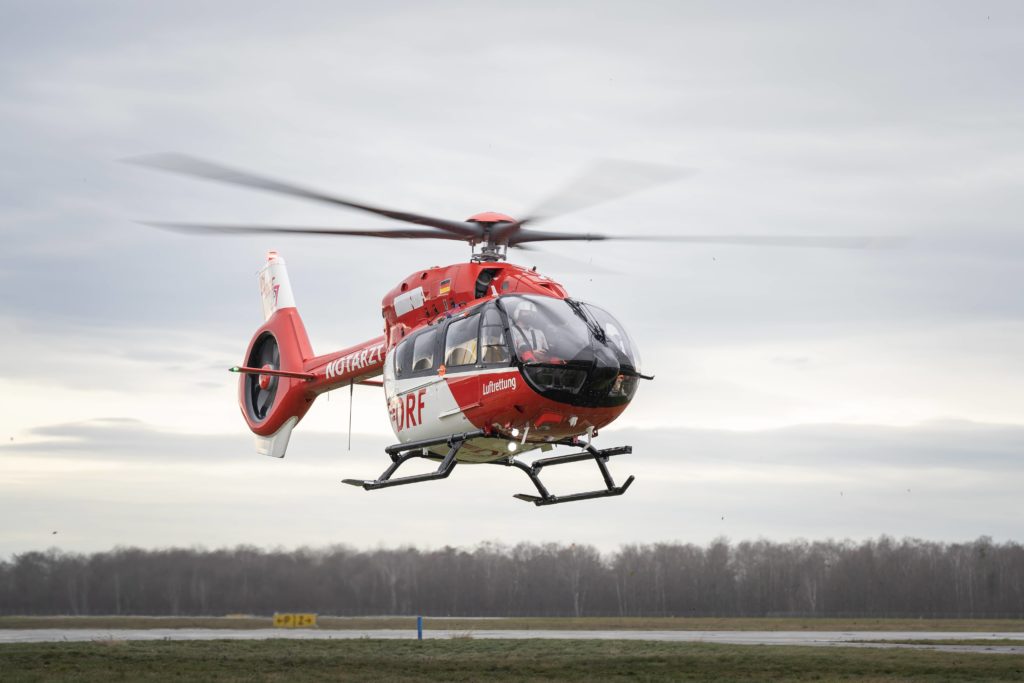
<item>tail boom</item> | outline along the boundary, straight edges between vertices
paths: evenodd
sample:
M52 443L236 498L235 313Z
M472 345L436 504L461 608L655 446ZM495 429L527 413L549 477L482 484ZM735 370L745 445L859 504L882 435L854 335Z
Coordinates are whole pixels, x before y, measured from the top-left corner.
M304 371L314 377L306 385L307 392L316 395L381 375L386 352L386 339L383 335L356 345L333 353L309 359L304 366Z
M300 421L318 395L381 375L386 350L383 336L323 356L314 356L301 319L295 307L277 309L254 335L247 351L245 366L231 369L242 374L239 384L239 400L243 415L251 431L260 436L268 437L278 432L290 418ZM260 361L261 344L275 343L280 362L263 365ZM272 391L266 412L261 413L261 391Z

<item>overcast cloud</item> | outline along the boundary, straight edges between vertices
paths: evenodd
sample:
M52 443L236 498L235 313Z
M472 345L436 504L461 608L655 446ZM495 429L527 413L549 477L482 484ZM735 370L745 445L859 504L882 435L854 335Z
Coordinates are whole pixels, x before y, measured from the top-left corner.
M446 481L368 493L339 483L343 477L374 477L383 467L378 438L356 435L351 453L339 435L297 430L290 454L282 461L254 455L250 438L240 435L192 435L157 431L129 420L102 420L37 429L32 442L4 446L4 478L0 486L0 518L8 520L0 554L57 545L79 551L118 545L323 545L342 542L362 547L408 544L430 547L473 544L482 540L585 541L608 551L624 543L670 541L704 543L721 534L733 538L867 538L883 534L965 540L985 533L999 540L1019 539L1020 517L1006 514L1017 507L1024 479L1019 460L1024 427L938 422L907 428L824 425L759 432L619 430L603 438L635 445L634 455L612 459L610 467L620 482L632 473L638 480L623 498L540 509L514 499L511 494L532 491L526 476L510 468L461 464ZM601 485L596 467L579 464L544 471L551 490L564 492Z
M452 543L539 538L613 545L634 540L910 534L942 540L984 534L1019 539L1017 492L1024 474L1024 301L1023 296L1024 6L1016 2L784 3L733 2L561 3L242 3L0 2L0 221L6 256L0 260L0 336L7 361L0 379L0 554L39 546L41 529L65 527L68 547L97 550L118 543ZM587 244L514 255L621 317L641 348L647 370L657 375L602 441L636 446L614 469L639 479L624 499L536 510L510 498L525 483L500 468L461 468L449 482L369 494L340 488L339 478L377 474L392 439L379 391L358 388L353 453L344 452L348 397L321 398L297 432L285 462L255 459L225 367L236 364L260 318L254 274L269 247L283 252L314 348L321 354L380 334L379 297L410 271L466 258L463 244L356 239L191 237L145 228L137 219L374 227L388 222L307 203L140 169L118 160L163 150L190 153L370 202L457 219L488 209L521 216L594 159L611 157L670 164L694 170L681 181L549 221L550 229L617 233L904 235L903 249L864 252L642 244Z

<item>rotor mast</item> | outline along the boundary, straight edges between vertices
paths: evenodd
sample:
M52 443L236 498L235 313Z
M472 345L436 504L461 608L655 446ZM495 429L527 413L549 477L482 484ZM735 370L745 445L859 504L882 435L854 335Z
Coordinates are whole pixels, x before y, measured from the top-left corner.
M510 216L495 212L481 212L470 217L467 222L479 226L481 233L480 239L472 241L471 245L475 248L479 243L480 249L472 253L472 262L494 262L506 260L508 247L507 240L508 235L518 229L518 222Z

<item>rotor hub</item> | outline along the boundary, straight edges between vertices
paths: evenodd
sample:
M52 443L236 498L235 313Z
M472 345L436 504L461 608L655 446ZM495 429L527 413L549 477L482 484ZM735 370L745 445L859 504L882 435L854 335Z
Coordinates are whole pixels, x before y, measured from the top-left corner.
M480 250L472 252L472 260L478 262L493 262L505 260L507 255L507 233L509 229L514 229L519 224L513 217L497 212L490 211L478 213L470 217L467 222L476 224L482 232L478 239L471 241L472 245L480 244Z
M483 224L492 223L502 223L506 222L510 223L514 223L515 219L507 215L495 212L481 212L468 218L467 221Z
M259 386L261 390L265 390L269 389L272 379L272 375L266 374L260 374L258 380ZM274 370L275 368L270 364L266 364L260 369L267 370Z
M266 419L273 405L279 385L275 376L266 374L245 374L242 380L245 413L252 423L261 423ZM246 366L263 370L280 370L280 351L277 340L272 332L265 330L253 343L247 358Z

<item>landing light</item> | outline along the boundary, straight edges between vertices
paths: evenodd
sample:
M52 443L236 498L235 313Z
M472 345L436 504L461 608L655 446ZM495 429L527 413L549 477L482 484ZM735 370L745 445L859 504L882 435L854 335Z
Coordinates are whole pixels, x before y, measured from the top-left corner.
M508 450L511 452L515 452L518 448L518 444L514 441L510 441L507 445Z

